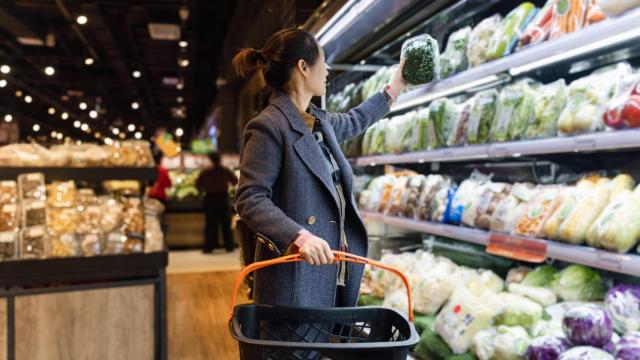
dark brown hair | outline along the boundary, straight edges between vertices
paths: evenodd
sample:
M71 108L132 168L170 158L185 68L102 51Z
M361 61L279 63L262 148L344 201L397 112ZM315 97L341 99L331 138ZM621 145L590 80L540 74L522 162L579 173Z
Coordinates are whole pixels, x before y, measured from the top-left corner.
M258 70L263 71L264 76L268 85L274 89L278 90L282 90L290 79L292 70L296 67L299 60L302 59L311 66L315 65L320 55L319 45L312 34L303 30L297 29L284 29L273 34L268 40L262 49L244 48L233 58L233 65L238 76L245 78L251 75Z

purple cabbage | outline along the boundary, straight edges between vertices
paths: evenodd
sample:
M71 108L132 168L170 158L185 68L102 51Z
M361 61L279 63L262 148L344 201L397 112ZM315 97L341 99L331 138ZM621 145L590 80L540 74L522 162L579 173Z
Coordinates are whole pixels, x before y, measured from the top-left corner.
M610 289L605 296L605 309L612 320L613 326L616 331L621 334L625 334L631 332L640 330L640 286L636 285L621 284Z
M571 347L571 345L568 340L560 337L548 336L543 336L533 340L529 346L525 355L525 360L557 360L560 355Z
M558 360L615 360L613 356L602 350L597 348L586 346L578 346L580 347L575 347L561 354Z
M633 332L622 337L615 347L615 356L616 360L636 360L640 359L640 332Z
M599 307L591 304L586 304L571 309L566 312L563 321L563 330L566 336L573 345L587 345L600 348L604 347L611 339L613 331L611 320L605 311Z

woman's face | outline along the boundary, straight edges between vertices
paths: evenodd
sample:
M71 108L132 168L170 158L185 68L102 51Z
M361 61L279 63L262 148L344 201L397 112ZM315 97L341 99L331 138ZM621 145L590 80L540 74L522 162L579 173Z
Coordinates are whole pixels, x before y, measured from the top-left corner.
M325 95L326 91L328 72L327 67L325 62L325 58L324 51L320 47L320 55L318 59L314 65L310 67L309 76L306 78L307 88L314 96L321 96Z

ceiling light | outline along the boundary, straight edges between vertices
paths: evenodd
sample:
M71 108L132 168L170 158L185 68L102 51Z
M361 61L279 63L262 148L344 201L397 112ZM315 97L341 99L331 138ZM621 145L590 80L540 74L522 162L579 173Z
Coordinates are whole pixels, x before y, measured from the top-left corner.
M179 42L179 46L182 48L186 48L188 46L188 42L183 40Z
M119 136L119 138L124 140L126 138L126 134L124 133L120 133Z
M93 110L92 109L89 113L89 116L94 119L97 118L98 114L97 111Z
M56 131L52 131L51 133L51 137L54 138L56 138L57 134L57 133Z
M40 130L40 126L38 124L34 124L32 129L33 129L34 132L38 132Z
M176 84L176 88L177 90L181 90L185 87L184 86L183 82L180 82Z
M64 139L63 138L63 134L62 133L58 133L57 135L57 139L60 140Z
M5 64L5 65L0 66L0 72L4 74L6 74L10 73L11 69L11 67Z
M47 76L51 76L55 74L55 69L51 66L47 66L44 70L44 71Z
M92 65L94 63L94 59L90 57L87 57L84 61L85 65Z
M135 78L140 78L141 76L141 72L137 70L136 70L132 72L132 76Z
M181 59L180 58L179 62L178 62L181 67L185 67L189 66L189 60L185 58Z
M87 104L85 102L81 102L79 105L79 108L82 110L86 110L87 108Z
M23 96L23 92L20 90L16 90L15 92L15 96L17 97L21 97Z
M82 131L87 131L89 128L88 124L84 123L83 123L80 128L81 128Z
M51 107L48 109L48 113L51 115L54 115L56 111L55 108Z
M136 132L134 135L135 139L141 139L142 137L142 136L141 132Z
M2 88L6 87L7 83L8 82L4 79L0 79L0 88Z
M104 139L104 143L107 145L111 145L113 144L113 140L112 139L107 137L107 138Z
M95 135L96 138L100 138L101 137L101 133L100 132L96 132Z
M32 97L30 95L26 95L24 98L25 102L27 103L31 103L32 101Z
M185 131L181 128L177 128L175 132L176 136L179 137L183 136L184 132Z
M179 103L182 103L184 100L182 96L178 96L180 97L177 97L176 101Z
M61 119L66 120L67 120L69 116L67 112L63 112L61 115Z
M131 104L131 108L135 110L137 110L139 107L139 103L137 102L132 102Z
M112 131L112 132L114 135L118 135L120 132L121 131L117 128L114 128Z
M4 118L4 119L6 122L10 122L14 119L13 118L11 114L6 114Z
M77 120L75 122L74 120L73 126L76 128L80 128L81 126L81 122Z
M135 131L135 125L133 124L129 124L127 128L129 132L131 132Z
M81 25L85 25L88 21L88 19L85 15L81 15L77 17L76 22Z

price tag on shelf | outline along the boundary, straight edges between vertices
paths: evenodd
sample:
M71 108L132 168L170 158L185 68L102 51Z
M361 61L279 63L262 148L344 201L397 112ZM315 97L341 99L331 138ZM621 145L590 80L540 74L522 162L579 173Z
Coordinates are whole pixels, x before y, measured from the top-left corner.
M507 145L494 145L492 150L492 155L495 157L507 157L509 154L509 150Z
M614 253L607 251L600 250L596 250L597 260L596 267L599 268L615 271L618 271L622 269L622 262L625 255L621 254Z
M575 150L579 151L592 150L596 148L596 142L595 138L590 136L590 137L579 136L575 138L574 143Z
M513 259L535 263L541 263L546 259L547 251L547 246L546 242L537 240L511 236L506 234L491 233L488 244L486 248L487 253Z

